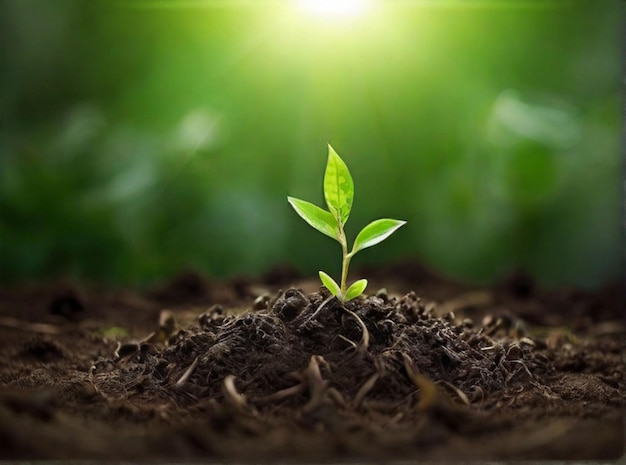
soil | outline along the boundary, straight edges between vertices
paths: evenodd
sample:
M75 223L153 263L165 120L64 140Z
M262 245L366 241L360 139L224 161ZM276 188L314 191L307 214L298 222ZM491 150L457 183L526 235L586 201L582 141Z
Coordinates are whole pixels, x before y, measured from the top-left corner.
M256 279L245 277L219 281L189 271L156 288L147 290L114 289L65 280L0 288L0 459L196 459L224 461L323 461L417 459L466 459L470 460L543 459L609 460L624 456L624 404L625 392L623 294L618 284L594 292L576 289L542 290L528 277L517 273L490 287L473 287L441 277L411 262L388 267L359 270L359 277L370 278L369 295L341 304L313 279L306 279L288 267L279 267Z

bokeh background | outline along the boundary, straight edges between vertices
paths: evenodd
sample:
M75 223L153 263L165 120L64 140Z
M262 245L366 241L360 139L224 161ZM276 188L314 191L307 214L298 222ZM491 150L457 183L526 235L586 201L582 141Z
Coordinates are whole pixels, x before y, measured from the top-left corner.
M358 17L331 18L311 14L295 1L166 1L0 0L0 280L6 283L68 275L113 283L150 283L190 267L218 276L261 273L277 263L289 263L305 273L339 273L340 246L307 226L287 205L287 194L322 204L322 179L329 142L345 160L355 180L356 194L348 229L351 238L370 220L384 216L408 220L408 224L386 242L355 257L354 266L413 258L446 274L476 282L493 280L513 270L525 270L547 285L594 287L617 278L621 265L621 4L618 0L384 1Z

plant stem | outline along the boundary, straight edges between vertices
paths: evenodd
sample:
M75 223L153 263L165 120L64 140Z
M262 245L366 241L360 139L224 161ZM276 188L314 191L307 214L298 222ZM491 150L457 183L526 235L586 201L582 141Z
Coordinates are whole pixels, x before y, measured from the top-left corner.
M340 242L342 249L343 260L342 261L342 268L340 288L341 296L340 300L344 300L346 292L347 277L349 265L351 258L351 254L348 253L347 242L343 228L343 227L339 221L339 236Z

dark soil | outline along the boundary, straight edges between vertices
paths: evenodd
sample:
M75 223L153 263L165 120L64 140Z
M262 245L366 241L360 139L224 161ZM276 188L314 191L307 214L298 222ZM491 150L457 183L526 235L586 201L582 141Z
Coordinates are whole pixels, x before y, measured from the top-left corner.
M0 459L174 459L331 461L409 459L617 459L624 454L624 403L625 393L623 295L618 285L590 293L574 289L543 292L529 278L516 274L490 288L474 288L441 278L413 264L403 264L391 268L363 270L361 275L370 278L369 295L341 305L313 280L302 279L288 268L277 268L258 280L243 277L227 281L214 280L189 272L158 288L147 291L112 290L65 281L0 289Z

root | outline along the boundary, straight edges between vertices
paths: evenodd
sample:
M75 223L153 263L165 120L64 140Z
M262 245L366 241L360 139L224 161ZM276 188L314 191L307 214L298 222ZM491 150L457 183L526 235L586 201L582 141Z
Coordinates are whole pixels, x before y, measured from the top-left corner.
M96 365L92 365L89 370L88 375L88 379L92 386L95 392L105 399L106 400L108 400L108 398L99 388L97 384L95 379Z
M448 382L444 381L441 383L457 395L457 397L461 400L462 403L466 405L470 405L470 401L468 397L463 391L452 384Z
M322 302L318 307L313 314L309 316L305 322L305 324L309 323L312 319L316 317L317 315L327 303L335 297L335 296L331 294L331 295Z
M474 385L470 394L470 402L482 401L485 397L485 394L483 390L480 386Z
M329 397L333 400L335 404L343 408L347 407L347 403L344 398L342 394L335 388L331 387L327 389L327 393Z
M303 370L297 373L292 374L299 382L298 384L278 391L270 395L256 399L256 402L263 404L280 401L300 394L308 390L310 399L303 408L303 414L311 413L323 404L328 402L329 399L337 405L344 407L347 405L345 400L339 391L333 388L328 386L328 381L323 379L320 366L324 366L327 370L331 370L328 362L321 356L317 355L313 355L310 359L308 366Z
M514 361L510 361L510 363L514 363L519 364L531 380L535 379L535 378L526 365L520 360L512 360Z
M310 394L310 400L303 408L303 413L310 413L323 403L328 382L323 379L321 373L319 365L321 363L327 364L323 357L316 355L311 357L308 367L304 371Z
M50 335L57 335L71 330L70 327L56 325L44 323L32 323L24 321L12 317L4 316L0 318L0 326L27 332L33 332Z
M224 378L222 388L222 392L227 403L239 410L246 409L247 405L246 397L238 392L234 384L235 376L231 374Z
M403 364L406 372L409 378L416 386L418 385L417 376L419 369L415 368L412 360L406 353L402 352L401 354L403 359Z
M355 354L361 354L367 351L369 346L369 332L366 326L360 317L355 313L349 310L344 307L343 309L351 316L355 319L362 331L362 335L360 340L358 344L356 344L355 349Z
M442 349L450 359L454 360L457 362L462 363L463 359L456 353L444 345L441 346Z
M198 364L198 357L196 357L192 363L183 374L175 384L176 387L182 387L187 382L189 378L195 370Z
M270 395L257 399L256 402L264 404L265 403L277 402L296 395L300 394L306 390L306 384L302 382L291 387L280 390Z
M354 399L353 404L355 409L359 409L363 401L367 394L371 391L379 377L380 377L379 373L374 373L359 389Z
M353 401L354 408L357 409L360 407L364 399L369 393L373 388L376 383L386 372L385 364L382 358L376 358L374 361L375 366L377 371L368 378L359 389Z
M449 383L444 382L445 386L454 391L465 405L460 405L454 402L450 396L444 391L439 388L437 384L427 377L415 371L412 360L407 354L402 353L405 369L409 378L420 390L421 397L416 407L417 411L437 415L440 419L453 428L458 428L471 418L473 422L478 421L472 415L471 411L467 409L466 405L469 405L469 400L464 393Z
M357 344L346 337L342 335L339 335L338 337L345 342L350 345L353 349L357 350Z
M413 362L407 354L403 353L402 354L405 370L409 378L420 391L421 395L421 398L417 406L418 411L425 411L431 409L436 406L441 402L440 395L437 385L414 368Z

